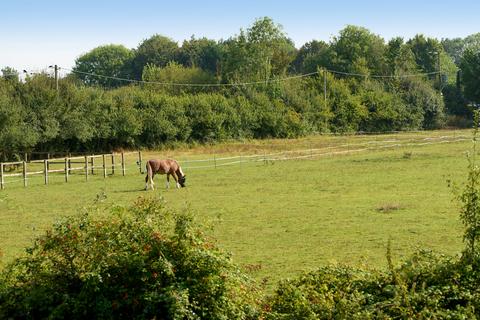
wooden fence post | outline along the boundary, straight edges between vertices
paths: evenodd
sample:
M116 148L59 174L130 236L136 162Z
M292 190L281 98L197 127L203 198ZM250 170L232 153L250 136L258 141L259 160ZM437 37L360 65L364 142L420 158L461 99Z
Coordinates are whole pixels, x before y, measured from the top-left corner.
M2 163L0 163L0 189L3 190L4 188L4 179L3 172L4 164Z
M95 174L94 169L94 159L95 159L94 155L92 155L91 160L91 174L93 175Z
M142 160L142 156L141 151L138 151L138 160L139 158L138 162L139 166L140 174L143 174Z
M68 182L70 167L71 163L70 165L70 160L67 156L65 159L65 182Z
M87 182L88 180L88 172L89 168L88 157L87 155L84 156L85 168L85 178Z
M215 170L217 168L216 155L214 152L214 164Z
M102 155L103 165L103 175L105 179L107 175L106 164L106 155L104 154Z
M111 155L112 168L111 166L111 170L113 176L115 173L115 156L113 152Z
M71 170L71 162L70 157L71 159L71 153L68 153L66 160L68 157L68 174L70 174Z
M24 187L28 186L27 185L27 166L26 161L23 161L23 175Z
M121 161L122 171L122 175L125 176L125 162L124 153L122 150L121 157Z
M44 160L44 179L45 185L48 185L48 160Z

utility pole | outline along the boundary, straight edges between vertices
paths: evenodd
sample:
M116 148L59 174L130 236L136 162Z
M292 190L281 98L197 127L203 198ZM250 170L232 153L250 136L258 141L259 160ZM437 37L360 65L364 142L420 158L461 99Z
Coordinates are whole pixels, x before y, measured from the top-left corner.
M437 51L437 58L438 74L439 88L440 92L442 88L442 77L441 73L440 56L440 51Z
M58 92L58 67L55 63L54 67L55 81L57 94Z
M57 92L58 94L58 79L59 81L58 75L58 71L59 69L57 65L55 64L54 66L50 65L49 68L52 68L53 66L54 70L55 86Z
M325 109L327 105L327 80L326 75L327 77L326 70L325 68L324 71L324 95Z

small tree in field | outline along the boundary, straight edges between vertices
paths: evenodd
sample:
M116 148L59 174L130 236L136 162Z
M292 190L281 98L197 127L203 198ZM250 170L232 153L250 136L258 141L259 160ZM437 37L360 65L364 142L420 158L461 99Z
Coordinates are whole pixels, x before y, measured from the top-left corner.
M463 191L457 196L459 201L461 204L461 220L465 227L464 240L466 243L466 247L464 251L464 257L471 261L478 255L478 251L480 232L480 168L476 163L476 149L479 125L480 117L480 113L478 110L474 112L474 119L473 142L472 153L468 155L469 167L467 182Z

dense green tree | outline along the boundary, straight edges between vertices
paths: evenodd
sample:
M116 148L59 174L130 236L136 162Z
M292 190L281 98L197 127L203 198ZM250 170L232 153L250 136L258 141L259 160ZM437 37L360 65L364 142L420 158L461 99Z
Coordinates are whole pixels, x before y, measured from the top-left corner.
M291 67L292 72L304 74L313 72L317 71L317 67L327 67L331 52L327 43L322 41L313 40L303 45L298 51L295 58L292 62Z
M284 75L295 55L295 48L292 42L283 31L281 26L275 23L267 17L256 20L252 26L245 32L241 30L239 35L223 42L224 51L222 63L222 72L224 80L234 82L239 80L254 81L268 80L272 77Z
M12 83L6 79L0 78L0 157L0 161L10 160L14 154L24 150L32 150L37 143L40 137L40 132L36 131L34 127L29 124L28 120L29 110L23 105L17 94L16 89Z
M458 67L461 62L462 55L466 48L480 46L480 32L468 36L465 38L441 39L441 43L445 51L453 60Z
M389 70L389 74L394 75L414 74L418 72L418 66L417 66L414 54L409 46L404 43L403 38L398 37L390 40L387 46L386 52L385 54L388 65Z
M189 40L185 40L179 50L179 62L188 67L197 67L214 74L218 74L221 57L221 50L220 46L216 41L205 38L197 39L193 37Z
M159 67L164 67L171 61L175 61L177 58L179 48L177 43L170 38L157 34L156 34L151 37L143 41L134 52L135 55L133 61L133 75L136 79L140 80L143 72L143 68L148 64L155 65Z
M460 63L461 57L463 53L465 43L463 38L454 38L452 39L443 39L442 38L441 43L445 52L452 58L457 65L461 64Z
M446 83L446 82L455 83L455 76L457 69L454 62L450 56L444 51L442 46L437 39L430 38L426 38L422 35L417 35L407 42L414 54L417 64L422 71L426 73L440 72L441 74L432 75L430 78L434 80L437 89L441 90Z
M435 39L431 38L426 38L424 35L418 34L407 42L415 56L416 62L422 71L427 73L439 71L439 59L438 54L442 51L442 47L439 41Z
M420 127L424 129L434 129L439 128L444 124L445 118L445 107L441 92L433 88L431 85L420 78L409 77L409 78L401 78L398 92L401 96L403 100L407 105L407 109L415 123L421 123Z
M333 56L331 62L333 69L346 72L365 74L386 74L388 70L385 57L385 51L386 47L383 38L370 32L366 28L349 25L339 32L338 36L333 38L332 44Z
M3 78L11 81L18 82L19 78L19 74L18 71L13 68L9 67L5 67L1 69L2 75Z
M475 47L471 47L466 49L462 57L461 61L462 79L462 83L464 87L464 92L467 99L471 101L476 103L480 103L480 47Z
M88 85L98 85L106 87L115 87L126 83L109 77L120 78L128 78L131 73L131 63L133 56L133 52L122 45L112 45L100 46L81 56L76 60L73 72Z
M216 79L213 75L197 67L185 67L177 63L172 61L164 67L158 67L154 65L147 65L144 69L142 79L149 82L155 82L158 84L151 84L149 87L166 91L171 93L190 92L194 92L198 89L203 89L200 87L194 86L196 87L183 86L190 84L214 84ZM168 85L170 83L173 85Z

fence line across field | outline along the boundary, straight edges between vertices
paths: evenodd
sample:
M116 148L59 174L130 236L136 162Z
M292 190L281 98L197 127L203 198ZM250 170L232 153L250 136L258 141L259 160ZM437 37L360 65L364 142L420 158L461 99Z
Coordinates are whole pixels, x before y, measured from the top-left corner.
M232 157L189 160L180 161L184 169L200 169L213 168L251 162L263 162L315 158L321 156L344 154L360 152L370 150L379 150L388 148L403 147L411 147L437 144L452 143L466 141L472 139L465 136L444 136L440 137L430 137L427 139L410 139L402 141L400 140L390 140L388 144L369 146L367 145L378 143L374 141L369 141L362 143L350 144L346 144L338 146L329 146L322 148L315 148L295 150L289 150L267 154L241 155ZM363 148L325 152L317 152L332 149L339 149L347 147L357 147L360 146L367 146ZM196 165L190 166L189 163L197 163L199 162L214 162L214 164L200 165ZM240 160L221 163L221 160L232 160L234 159L240 159ZM298 156L287 156L292 153L303 154ZM274 157L279 155L285 155L282 157ZM441 140L439 141L430 142L433 140ZM451 140L445 140L445 139L454 138Z
M114 175L116 168L120 168L123 177L126 173L126 164L125 155L138 154L138 159L136 163L140 165L140 173L143 173L142 166L142 156L140 151L133 152L109 153L108 154L76 156L75 157L53 158L39 160L7 162L0 163L0 189L4 189L6 184L14 182L23 181L23 184L26 188L30 176L39 175L43 175L45 184L49 184L49 174L54 173L64 173L64 179L67 183L70 175L76 171L84 171L85 181L88 181L89 176L99 171L103 172L103 177L106 178L108 174ZM7 173L4 168L12 166L15 168L21 166L21 172ZM22 177L22 179L11 180L7 182L4 178ZM32 171L27 171L31 164L36 169ZM120 155L120 163L116 163L115 157ZM38 165L43 164L43 169L39 170ZM100 160L100 164L96 165L95 160ZM82 164L82 166L75 166L75 164ZM60 169L58 168L59 165L63 167ZM54 169L49 166L57 167Z
M280 161L300 159L313 159L323 156L353 153L371 150L379 150L389 148L413 146L420 146L447 143L453 143L472 139L466 136L453 134L449 136L419 137L415 139L378 139L353 143L347 143L335 146L327 146L319 148L314 148L291 150L286 150L267 153L263 149L263 153L223 157L217 158L215 154L211 158L201 159L183 160L179 161L184 169L201 169L214 168L249 163ZM50 173L64 173L65 183L69 181L69 176L74 172L82 171L86 181L96 172L103 172L103 178L114 174L117 168L124 177L127 170L125 156L135 154L139 157L136 163L139 167L139 172L143 173L144 166L141 151L113 153L95 155L90 155L60 158L54 158L39 160L31 160L30 162L20 161L4 163L0 163L0 187L4 190L5 184L22 181L26 187L31 176L44 175L44 183L48 185ZM4 172L5 166L22 166L22 172L8 173ZM43 163L43 171L37 167L34 171L27 171L30 165L39 165ZM22 179L5 181L5 178L22 177ZM114 160L120 155L120 163ZM82 164L76 167L75 164ZM61 170L58 166L62 166ZM348 148L348 150L341 149Z

